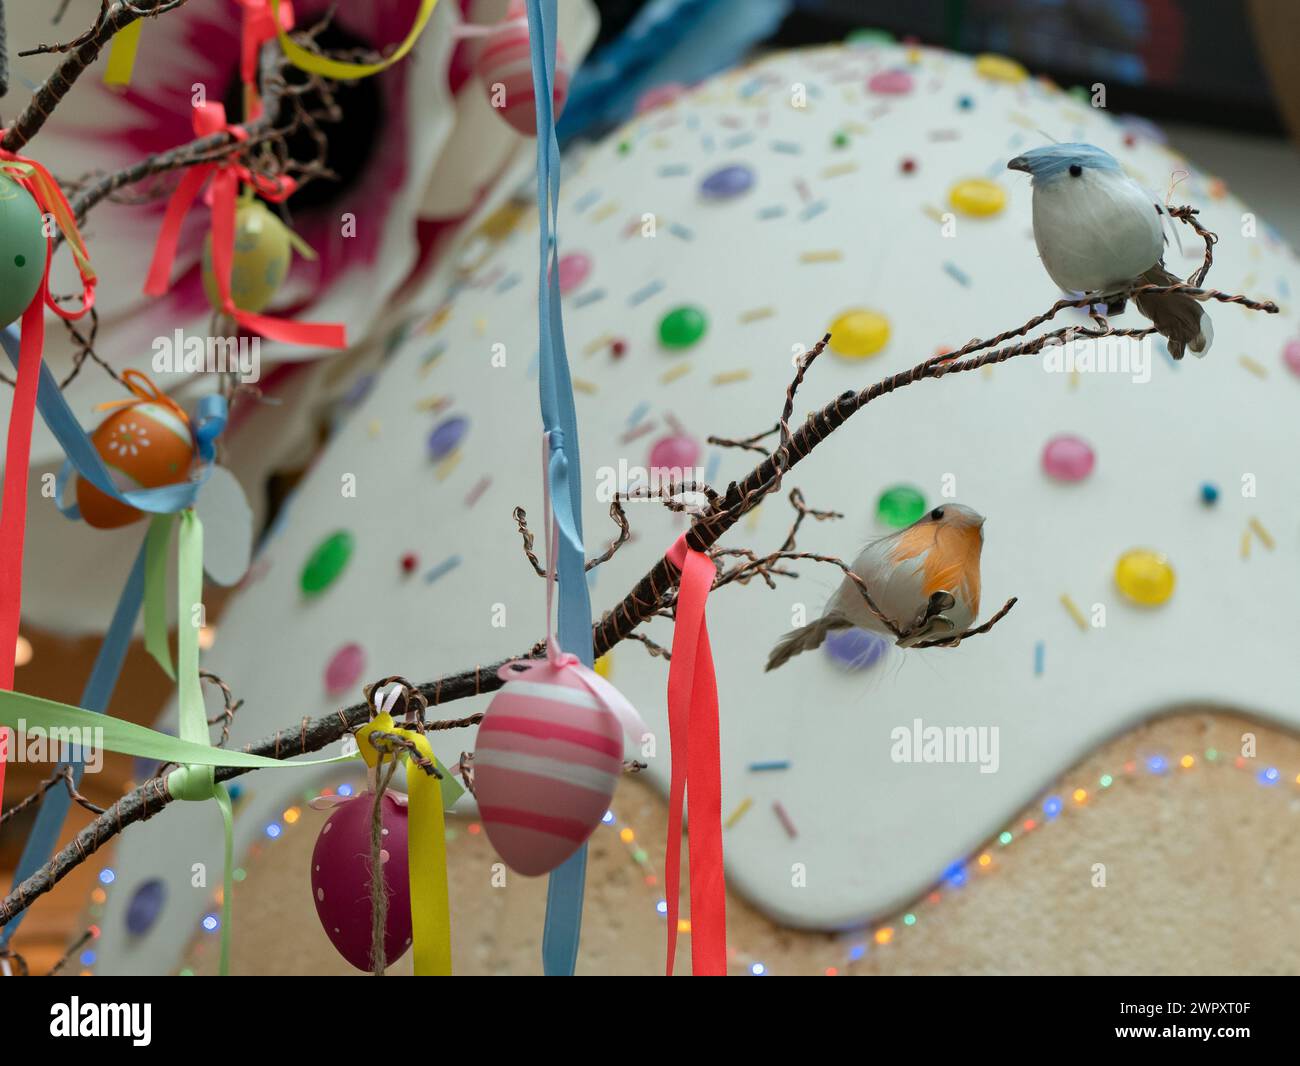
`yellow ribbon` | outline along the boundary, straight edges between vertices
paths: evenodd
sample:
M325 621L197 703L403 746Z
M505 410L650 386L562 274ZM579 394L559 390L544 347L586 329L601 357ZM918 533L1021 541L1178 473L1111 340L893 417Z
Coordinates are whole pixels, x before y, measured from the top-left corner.
M377 63L363 64L340 61L328 58L307 50L295 42L280 24L280 0L269 0L277 28L279 41L286 56L300 69L336 80L353 80L371 76L381 72L402 59L411 51L424 29L437 5L438 0L422 0L421 7L407 36L389 57Z
M399 736L411 742L420 755L438 768L442 781L408 761L406 778L409 791L408 812L408 867L414 970L416 976L450 976L452 971L450 939L449 898L447 880L443 788L450 783L453 797L460 792L448 771L437 762L428 741L421 732L396 727L390 713L382 713L356 732L360 754L372 770L388 759L408 757L379 751L369 737L376 731Z
M104 80L106 85L124 87L130 84L143 24L143 19L137 19L116 33L112 39Z

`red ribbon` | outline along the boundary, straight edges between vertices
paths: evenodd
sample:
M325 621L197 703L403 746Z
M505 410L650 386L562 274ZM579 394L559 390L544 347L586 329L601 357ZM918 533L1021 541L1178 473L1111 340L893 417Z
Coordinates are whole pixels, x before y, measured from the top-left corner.
M163 295L168 289L183 220L206 181L211 178L210 196L212 215L212 264L223 311L247 330L275 340L309 347L346 348L345 326L338 324L316 324L291 321L240 310L235 306L230 290L234 252L236 197L242 184L250 184L259 195L272 202L283 202L297 187L290 177L271 178L253 173L232 158L190 166L170 199L143 291L149 295ZM242 142L248 135L241 126L227 124L224 106L210 101L194 110L194 130L199 137L226 132Z
M83 288L82 307L70 310L62 308L50 294L48 281L53 249L53 234L47 231L47 251L40 288L22 315L19 363L7 434L0 516L0 689L13 690L21 604L23 560L30 448L43 349L45 307L66 320L76 320L93 307L96 279L71 208L52 175L37 161L0 148L0 160L14 165L2 169L32 195L43 215L52 216L63 232L75 257ZM7 752L7 731L0 729L0 796L3 790Z
M262 44L277 37L277 27L274 16L266 0L236 0L243 9L241 32L241 79L244 85L245 120L251 122L262 115L262 103L257 88L258 58ZM282 27L287 31L294 28L293 8L287 0L280 5Z
M667 897L667 975L672 976L678 935L681 838L687 785L690 792L690 823L689 836L692 970L695 976L726 976L726 909L722 843L719 714L717 686L705 615L706 601L717 572L709 556L690 547L683 534L665 557L681 571L668 685L671 768L668 833L665 866Z

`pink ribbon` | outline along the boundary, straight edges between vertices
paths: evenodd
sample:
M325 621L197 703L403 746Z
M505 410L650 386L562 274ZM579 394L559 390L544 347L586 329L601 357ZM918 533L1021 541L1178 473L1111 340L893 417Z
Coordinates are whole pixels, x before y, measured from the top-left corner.
M705 615L706 602L717 572L710 557L690 547L683 534L668 552L665 558L680 571L668 687L671 769L665 872L667 912L667 975L673 974L678 936L681 837L684 805L689 784L691 819L689 833L692 973L696 976L726 976L726 907L722 841L719 707L716 679Z

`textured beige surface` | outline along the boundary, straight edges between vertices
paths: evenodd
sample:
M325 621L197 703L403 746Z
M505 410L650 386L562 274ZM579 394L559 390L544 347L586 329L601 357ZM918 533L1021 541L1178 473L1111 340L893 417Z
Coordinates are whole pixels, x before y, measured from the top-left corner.
M916 924L907 928L894 915L892 943L877 945L872 930L833 935L779 929L733 895L728 906L735 974L757 959L775 974L821 974L831 965L852 974L915 974L1300 973L1300 849L1295 842L1300 819L1300 739L1228 714L1195 713L1162 720L1115 740L1067 773L1059 785L1068 810L1004 848L993 843L987 869L974 868L967 886L915 903ZM308 887L308 861L323 814L305 809L300 821L246 862L247 879L236 888L233 970L239 974L354 974L333 951L317 922ZM471 835L461 830L449 846L455 965L459 974L539 974L538 946L545 895L544 881L509 876L505 888L491 887L494 855L483 834ZM581 962L582 974L654 974L662 968L664 923L654 910L661 888L649 886L616 829L600 828L592 843ZM612 804L621 825L632 826L653 870L661 869L666 810L657 796L640 782L627 780ZM201 974L216 968L216 939L206 937L188 962ZM1170 759L1169 773L1153 776L1140 760L1156 753ZM1256 757L1236 768L1244 734L1255 734ZM1278 785L1263 787L1255 774L1270 765L1281 771ZM868 940L872 945L862 960L846 966L849 948ZM1116 784L1099 796L1096 781L1106 772L1116 776ZM1093 887L1093 865L1106 866L1106 887ZM1081 808L1069 796L1080 785L1092 794ZM681 970L689 973L689 937L683 937ZM1206 765L1205 749L1218 749L1218 763ZM1192 770L1177 765L1186 753L1196 757ZM391 972L410 973L410 954ZM1131 774L1122 769L1127 760L1139 761ZM1020 818L1041 816L1037 804ZM753 809L745 817L769 816Z

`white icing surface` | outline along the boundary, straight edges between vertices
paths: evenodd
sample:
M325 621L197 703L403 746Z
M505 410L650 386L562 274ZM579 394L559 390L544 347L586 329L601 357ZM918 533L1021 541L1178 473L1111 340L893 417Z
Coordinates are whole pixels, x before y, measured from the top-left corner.
M1300 625L1284 599L1297 585L1296 415L1300 386L1279 357L1295 326L1290 292L1300 279L1293 256L1259 224L1259 236L1242 237L1244 207L1196 172L1175 191L1221 236L1209 284L1281 303L1277 317L1214 304L1215 350L1174 366L1158 344L1145 385L1121 374L1049 374L1035 359L912 386L868 406L785 478L814 507L844 511L843 521L805 524L798 546L850 558L873 532L876 497L891 484L914 483L936 504L950 475L959 500L986 514L982 618L1014 594L1021 602L992 633L952 650L895 652L867 673L841 674L819 651L765 676L765 656L801 602L814 614L839 581L836 570L799 562L800 579L719 589L708 609L722 708L724 817L748 797L754 806L724 835L729 882L782 923L827 929L855 925L916 897L1078 758L1108 737L1184 702L1221 703L1300 727L1294 656ZM873 48L782 53L710 84L607 139L564 178L560 250L591 255L591 277L564 301L572 374L595 391L578 391L586 535L593 556L614 532L595 490L601 467L643 466L669 412L695 437L749 435L775 423L791 374L792 345L813 343L845 309L868 307L888 316L893 334L878 356L856 362L825 354L800 392L795 417L950 347L1018 325L1060 296L1034 255L1028 177L1002 170L1007 159L1042 140L1035 130L1111 150L1147 186L1162 191L1185 162L1147 139L1128 147L1112 118L1034 81L1011 85L979 79L965 57L922 51L911 94L876 98L863 91L867 74L907 62L903 49ZM421 680L524 651L543 635L543 586L521 554L510 508L523 504L540 533L536 343L536 218L533 213L483 261L431 331L414 331L309 474L265 557L271 568L230 607L205 662L245 697L232 744L331 709L320 677L335 649L352 640L366 647L368 679L395 672ZM100 957L125 971L156 965L161 948L126 944L118 930L131 885L164 868L183 893L192 860L219 871L219 818L210 805L183 805L122 840ZM927 724L998 727L998 766L894 763L890 731L919 717ZM637 539L593 575L593 610L608 610L681 532L683 521L654 506L628 506ZM661 737L649 773L667 785L666 666L630 641L614 650L611 677ZM1117 556L1137 545L1165 551L1178 572L1174 598L1154 610L1126 604L1111 580ZM239 837L245 847L311 779L289 772L247 776ZM298 592L299 570L314 545L337 528L353 530L358 547L343 577L309 603ZM1006 211L985 220L958 215L950 238L925 208L944 210L951 184L988 176L1007 190ZM1039 469L1041 447L1058 432L1077 432L1096 448L1097 468L1080 484L1054 484ZM708 313L708 334L686 354L667 354L656 336L661 315L687 302ZM723 541L773 551L794 513L776 497ZM472 421L458 465L441 474L423 450L430 429L454 413ZM736 201L703 202L696 191L703 176L731 162L754 167L756 186ZM155 936L184 940L207 905L196 890L192 907L170 906ZM422 572L457 554L462 563L433 583L400 574L399 558L417 551ZM1065 592L1085 610L1104 604L1107 625L1082 633L1058 601ZM437 754L450 764L474 743L468 730L434 736ZM644 399L657 432L621 445L630 414ZM714 485L744 475L758 456L725 450ZM1200 244L1181 226L1188 257L1170 248L1169 269L1186 276L1200 260ZM1240 558L1241 537L1255 515L1277 540ZM608 334L628 342L621 361L588 346ZM750 772L751 761L790 760L787 771ZM799 832L791 840L771 808L779 800ZM1223 490L1216 508L1199 502L1203 480ZM809 86L807 109L788 106L794 82ZM839 261L801 263L804 251L838 250ZM452 398L438 416L417 407L432 395ZM646 632L667 646L672 625L657 619ZM463 500L485 475L493 484L471 508ZM638 235L643 213L657 214L657 237ZM718 386L712 377L743 368L750 379ZM1262 381L1238 362L1246 354L1268 369ZM660 375L686 361L691 372L665 385ZM664 288L636 304L628 298L656 281ZM485 707L481 698L456 703L456 716ZM435 309L445 296L445 272L427 301ZM1043 674L1034 676L1035 642L1045 644ZM345 475L356 475L356 498L340 494ZM806 887L791 887L795 863L806 869ZM1256 479L1258 497L1242 497L1244 476ZM943 269L948 261L970 279L966 287ZM496 343L505 345L506 367L492 365ZM1117 324L1145 325L1132 309Z

